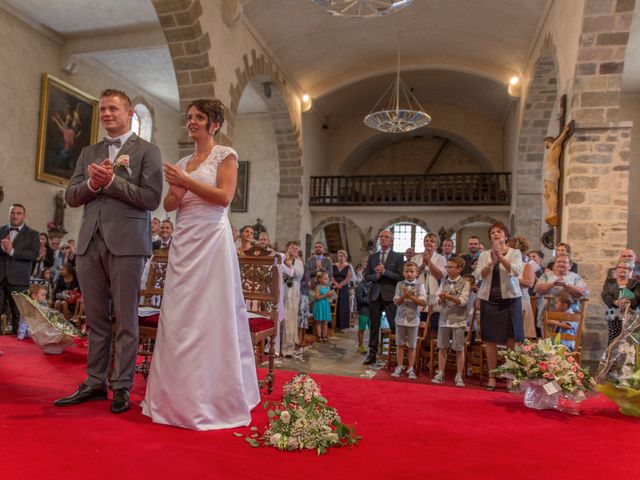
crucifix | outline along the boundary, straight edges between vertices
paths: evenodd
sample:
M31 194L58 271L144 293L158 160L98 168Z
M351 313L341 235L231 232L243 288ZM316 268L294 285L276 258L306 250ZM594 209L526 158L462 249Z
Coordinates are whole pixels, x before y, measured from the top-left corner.
M543 193L547 211L545 222L552 227L558 227L559 223L558 202L559 181L561 176L560 163L566 141L573 133L575 122L573 120L565 125L566 101L566 94L561 97L560 112L558 117L560 134L556 137L549 136L544 138L543 142L547 151L545 157L543 171L544 189Z

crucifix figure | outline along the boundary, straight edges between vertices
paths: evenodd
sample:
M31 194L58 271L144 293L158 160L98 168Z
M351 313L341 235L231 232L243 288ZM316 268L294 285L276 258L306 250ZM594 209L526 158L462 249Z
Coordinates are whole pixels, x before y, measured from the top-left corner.
M560 159L564 149L564 145L567 139L572 135L575 121L571 120L562 130L558 137L553 137L549 136L544 138L545 149L547 150L544 161L544 171L543 175L544 185L544 190L543 194L547 211L545 222L552 227L557 227L559 223L558 206L558 194L560 174Z

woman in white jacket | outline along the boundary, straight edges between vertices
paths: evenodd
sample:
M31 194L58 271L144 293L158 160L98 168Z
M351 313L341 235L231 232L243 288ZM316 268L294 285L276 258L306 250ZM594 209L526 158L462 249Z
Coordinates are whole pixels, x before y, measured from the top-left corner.
M478 297L480 301L480 313L481 337L486 343L487 362L490 373L486 389L494 392L496 384L495 374L490 372L497 367L497 344L505 344L512 348L515 342L520 342L524 340L524 328L522 316L522 295L519 283L519 277L522 271L522 257L519 250L507 247L506 242L509 236L508 228L500 221L489 227L489 236L492 243L491 249L481 253L475 273L476 278L482 278L482 284L478 292Z
M298 254L299 247L297 241L289 241L286 246L284 262L286 267L290 268L291 272L283 272L284 286L284 305L285 315L282 336L282 342L281 353L285 356L291 356L295 350L296 343L298 338L298 318L300 299L300 283L304 273L304 265Z

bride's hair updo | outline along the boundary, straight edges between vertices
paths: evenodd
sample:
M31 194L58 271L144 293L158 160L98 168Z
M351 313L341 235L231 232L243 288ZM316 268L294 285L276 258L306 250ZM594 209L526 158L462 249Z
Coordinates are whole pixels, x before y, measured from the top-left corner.
M224 122L224 115L226 108L222 102L216 99L208 100L210 99L199 99L191 102L186 109L188 114L188 110L193 106L203 113L206 114L208 119L207 128L210 128L212 123L219 123L220 125L219 130L222 126Z

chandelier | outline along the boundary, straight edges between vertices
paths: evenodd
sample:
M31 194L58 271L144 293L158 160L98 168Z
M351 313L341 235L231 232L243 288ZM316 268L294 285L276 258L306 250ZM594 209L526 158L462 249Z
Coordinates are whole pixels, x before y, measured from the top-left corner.
M333 15L337 16L356 17L372 17L385 15L394 13L402 9L411 4L414 0L310 0L314 3Z
M370 113L365 116L364 123L369 127L387 133L405 133L427 125L431 122L431 118L425 111L404 81L400 77L400 56L398 52L398 62L396 78L385 91L372 109Z

